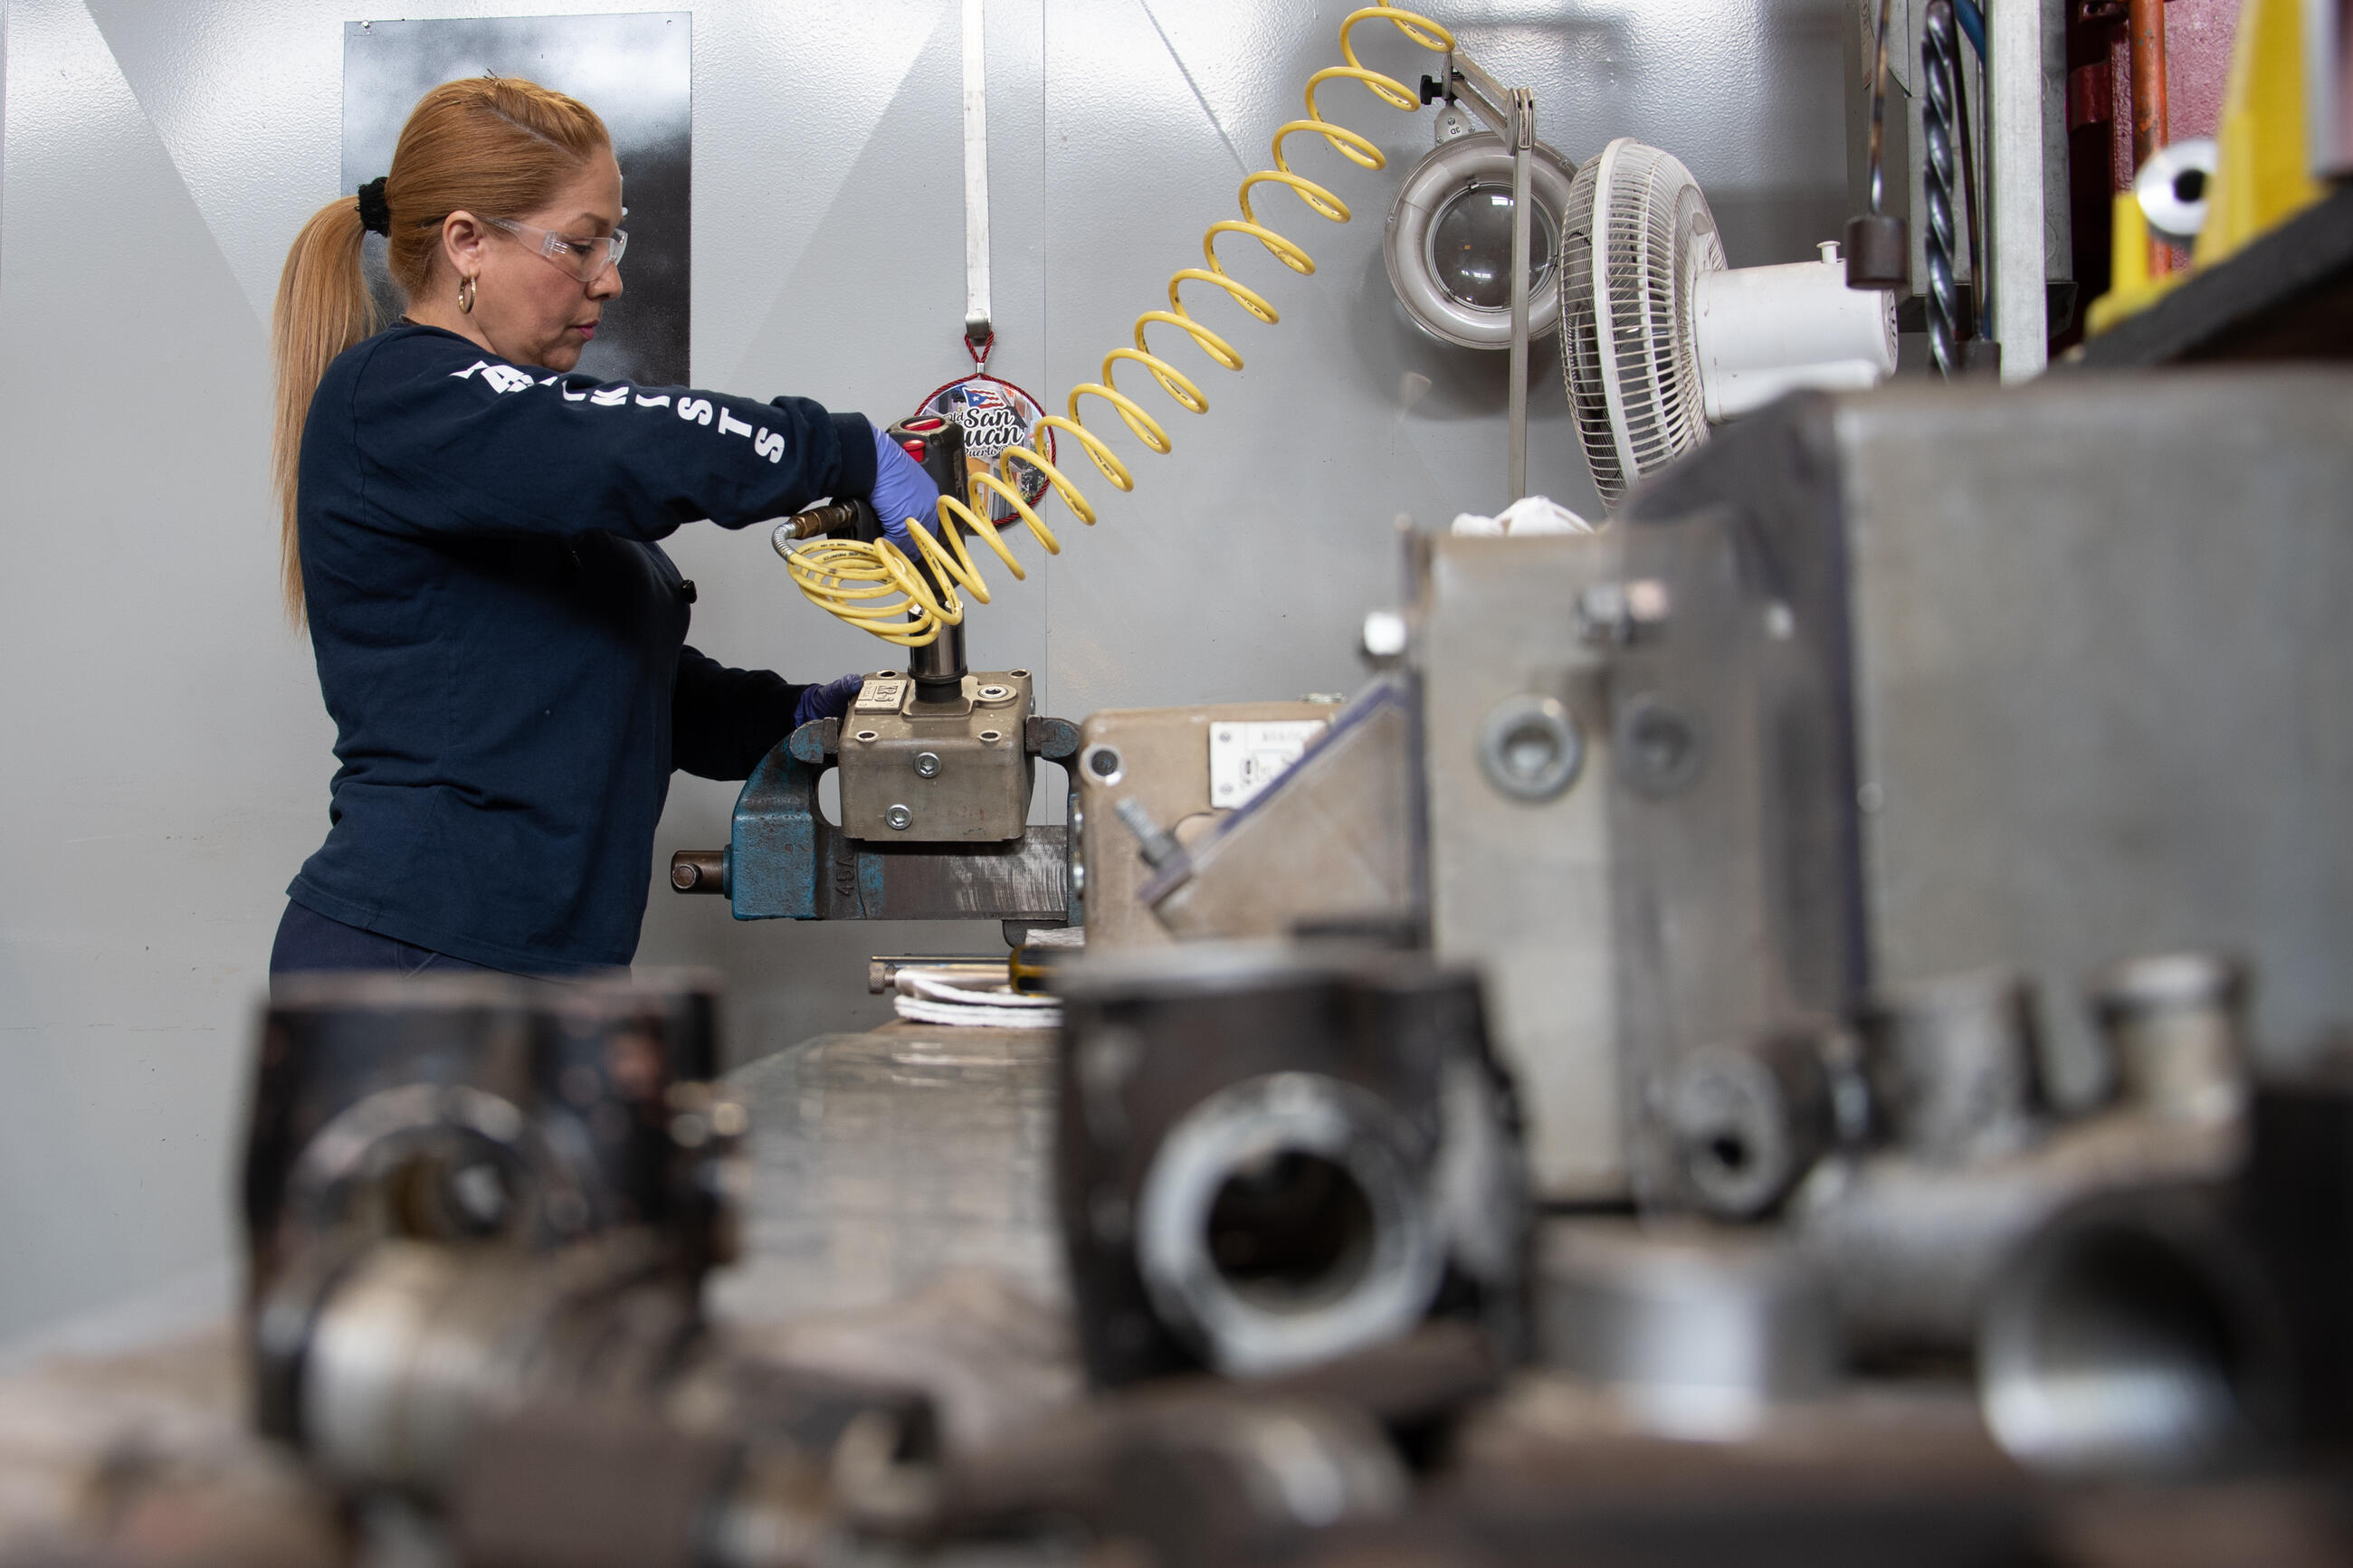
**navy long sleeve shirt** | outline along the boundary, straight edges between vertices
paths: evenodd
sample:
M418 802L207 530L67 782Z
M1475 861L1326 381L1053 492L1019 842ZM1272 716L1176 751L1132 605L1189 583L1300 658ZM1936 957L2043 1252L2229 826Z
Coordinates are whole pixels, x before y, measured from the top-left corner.
M797 398L762 404L686 388L638 386L511 365L447 331L405 322L353 348L331 364L313 399L301 449L297 510L303 581L322 691L338 731L329 835L288 889L293 900L343 922L500 969L555 973L630 961L642 922L654 835L673 766L712 777L742 777L786 731L800 689L766 672L729 669L684 645L691 592L657 541L698 519L732 528L789 513L821 497L869 494L876 461L869 422Z

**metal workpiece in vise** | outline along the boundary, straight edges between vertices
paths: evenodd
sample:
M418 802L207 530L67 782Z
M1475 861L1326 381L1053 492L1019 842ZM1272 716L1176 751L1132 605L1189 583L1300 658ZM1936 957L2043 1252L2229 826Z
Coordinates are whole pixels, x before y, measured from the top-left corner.
M677 892L725 895L738 920L991 920L1032 926L1082 924L1069 834L1061 824L1022 825L1037 758L1071 767L1078 750L1078 730L1064 721L1027 713L1027 672L1006 672L1021 680L1019 699L934 719L900 710L892 746L882 747L883 716L851 713L852 732L845 749L840 721L828 719L806 724L760 763L738 795L726 850L680 852L672 857L671 883ZM843 771L844 823L829 823L818 807L818 781L837 765ZM976 826L1010 826L1009 837L981 838ZM869 679L866 689L911 683L895 674ZM853 799L867 803L863 816L851 816ZM939 830L961 824L965 837Z
M1022 927L1082 923L1066 828L1027 822L1039 758L1072 767L1079 739L1071 723L1037 715L1029 670L970 671L960 624L911 651L910 668L867 675L844 718L805 723L760 763L738 796L726 850L677 852L670 872L674 891L727 896L735 919L994 919ZM963 494L965 462L961 426L929 415L893 425L889 432L947 494ZM870 539L880 535L872 510L854 501L817 509L778 525L779 541L849 531ZM839 769L842 820L837 827L818 809L818 784L828 769Z

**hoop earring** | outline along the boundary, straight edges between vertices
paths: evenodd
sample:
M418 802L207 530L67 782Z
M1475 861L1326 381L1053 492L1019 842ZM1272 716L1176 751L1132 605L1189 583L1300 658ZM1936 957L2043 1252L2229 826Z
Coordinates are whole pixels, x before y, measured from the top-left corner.
M470 278L461 278L458 294L461 313L470 313L473 307L475 295L474 280Z

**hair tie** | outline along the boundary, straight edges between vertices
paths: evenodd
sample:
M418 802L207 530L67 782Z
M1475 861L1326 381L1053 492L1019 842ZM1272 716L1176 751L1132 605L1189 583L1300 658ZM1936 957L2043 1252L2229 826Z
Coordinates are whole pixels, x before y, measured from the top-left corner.
M357 193L358 212L364 230L389 237L391 230L391 214L385 193L386 180L383 175L359 186Z

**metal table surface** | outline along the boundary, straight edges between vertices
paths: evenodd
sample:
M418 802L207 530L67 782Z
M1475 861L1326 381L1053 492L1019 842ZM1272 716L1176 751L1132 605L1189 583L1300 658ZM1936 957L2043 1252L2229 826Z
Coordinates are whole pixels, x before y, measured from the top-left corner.
M737 1068L726 1080L751 1113L754 1184L746 1200L744 1258L712 1279L708 1300L720 1321L754 1323L910 1299L949 1272L976 1269L1058 1310L1068 1301L1052 1206L1050 1175L1053 1033L894 1024L867 1033L823 1035Z

